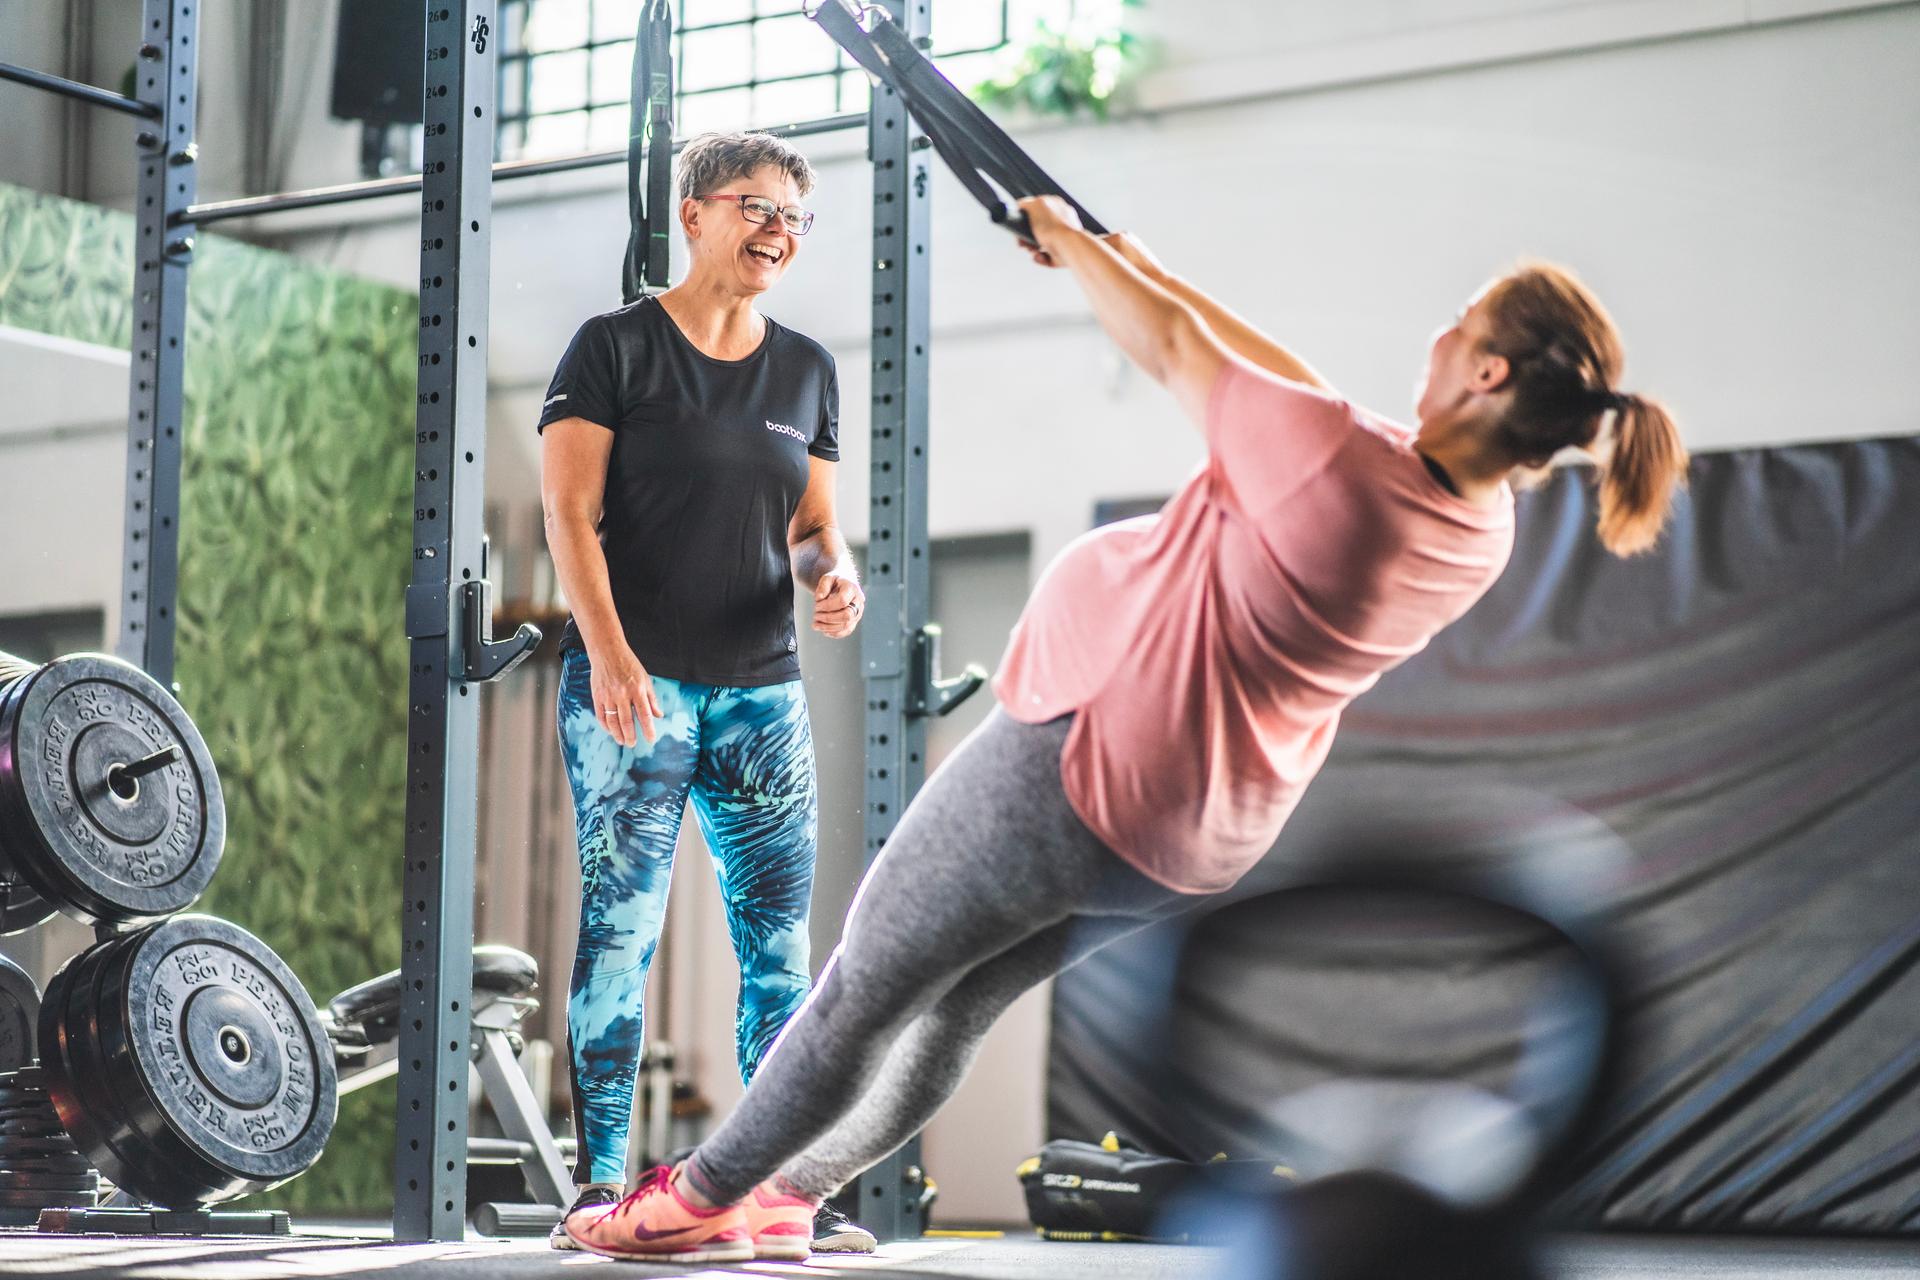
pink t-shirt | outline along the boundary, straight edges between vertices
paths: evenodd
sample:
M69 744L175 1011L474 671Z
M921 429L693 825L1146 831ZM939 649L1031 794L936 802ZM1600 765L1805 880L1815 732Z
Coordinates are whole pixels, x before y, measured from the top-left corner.
M1179 892L1212 893L1230 886L1266 853L1327 754L1343 708L1475 603L1505 567L1514 536L1511 493L1494 508L1477 507L1447 492L1413 449L1413 432L1324 393L1230 361L1212 389L1206 423L1209 458L1157 514L1105 526L1073 541L1045 571L1013 633L994 685L1006 713L1031 724L1077 712L1060 761L1065 794L1089 829L1142 872Z

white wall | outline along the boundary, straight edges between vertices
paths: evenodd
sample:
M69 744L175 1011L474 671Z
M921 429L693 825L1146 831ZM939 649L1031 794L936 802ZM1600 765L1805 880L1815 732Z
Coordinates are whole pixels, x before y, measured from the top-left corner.
M104 611L108 639L116 635L123 539L129 353L0 326L0 499L0 535L8 549L0 559L0 613L23 615L98 608Z

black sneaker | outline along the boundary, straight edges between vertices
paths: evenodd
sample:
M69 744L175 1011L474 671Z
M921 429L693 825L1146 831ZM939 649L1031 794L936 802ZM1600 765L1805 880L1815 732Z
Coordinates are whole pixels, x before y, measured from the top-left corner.
M591 1184L582 1188L572 1205L567 1209L560 1222L553 1227L549 1235L550 1247L561 1250L578 1250L579 1246L568 1235L565 1228L566 1217L578 1211L596 1206L609 1206L617 1203L622 1197L619 1189L603 1184Z
M824 1203L815 1215L812 1248L815 1253L873 1253L878 1242L871 1233L854 1223L830 1203Z

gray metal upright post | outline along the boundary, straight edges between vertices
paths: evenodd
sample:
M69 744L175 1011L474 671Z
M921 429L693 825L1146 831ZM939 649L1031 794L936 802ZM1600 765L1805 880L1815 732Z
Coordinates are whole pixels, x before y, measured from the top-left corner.
M174 227L173 218L192 204L195 193L195 136L197 0L144 0L135 89L138 98L159 108L158 115L137 134L138 167L125 528L118 653L167 686L173 680L182 443L182 413L188 274L193 245L191 227Z
M910 118L896 95L882 85L874 87L869 151L873 169L873 301L870 530L866 569L867 619L861 635L866 701L864 853L869 864L878 855L924 777L926 720L914 710L917 698L915 650L929 614L927 484L930 188L929 151L913 144ZM857 1219L883 1241L915 1237L926 1229L918 1137L853 1183ZM930 0L885 0L884 6L912 38L924 39L930 31Z
M410 642L409 727L402 947L394 1237L406 1240L459 1240L464 1235L476 826L479 686L470 679L462 637L472 629L466 611L486 607L484 594L462 589L484 579L483 491L491 181L497 20L492 0L427 0L413 575L405 605Z

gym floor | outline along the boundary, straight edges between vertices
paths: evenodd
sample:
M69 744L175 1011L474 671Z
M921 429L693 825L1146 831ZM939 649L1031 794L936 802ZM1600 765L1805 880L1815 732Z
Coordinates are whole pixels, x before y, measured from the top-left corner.
M126 1277L141 1280L276 1280L280 1277L379 1275L395 1280L457 1275L483 1280L566 1275L583 1266L629 1266L590 1255L557 1253L535 1240L395 1245L341 1227L275 1240L53 1238L16 1230L0 1230L0 1275ZM887 1280L893 1277L950 1277L968 1280L1033 1280L1095 1275L1105 1280L1184 1280L1245 1274L1220 1250L1155 1245L1050 1243L1022 1234L994 1240L929 1240L891 1245L872 1257L826 1256L804 1264L755 1263L731 1267L630 1266L630 1270L649 1277L804 1274ZM1920 1242L1744 1239L1716 1240L1585 1236L1555 1238L1545 1248L1543 1280L1729 1280L1754 1278L1920 1276Z

